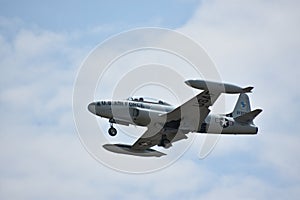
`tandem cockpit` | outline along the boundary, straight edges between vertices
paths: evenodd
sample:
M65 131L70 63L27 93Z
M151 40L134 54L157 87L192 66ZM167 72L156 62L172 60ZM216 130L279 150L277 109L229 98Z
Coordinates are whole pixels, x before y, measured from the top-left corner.
M172 105L164 101L158 99L146 97L130 97L126 99L126 100L130 101L141 102L145 103L158 104L163 105L170 106Z

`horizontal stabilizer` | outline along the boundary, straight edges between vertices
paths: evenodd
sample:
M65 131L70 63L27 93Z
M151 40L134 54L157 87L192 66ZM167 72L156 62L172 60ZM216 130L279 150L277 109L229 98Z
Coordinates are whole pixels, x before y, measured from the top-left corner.
M242 115L235 118L233 119L236 121L242 123L248 123L252 122L254 118L258 116L262 111L262 109L258 109L254 110L245 114Z
M106 144L102 147L111 152L122 154L132 155L136 156L149 157L160 157L167 154L162 153L153 149L138 150L132 149L132 146L124 144Z

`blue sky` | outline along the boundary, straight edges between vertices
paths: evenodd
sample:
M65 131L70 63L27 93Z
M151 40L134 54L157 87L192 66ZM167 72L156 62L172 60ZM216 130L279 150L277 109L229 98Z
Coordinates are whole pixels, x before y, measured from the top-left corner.
M298 1L248 1L238 2L233 0L225 1L218 0L197 2L176 0L155 2L133 1L112 1L108 2L92 1L85 3L78 1L0 1L0 65L1 69L0 92L1 122L0 143L0 199L100 199L139 198L150 199L157 198L218 199L222 198L241 199L298 199L300 192L300 170L298 118L300 107L298 81L300 75L298 53L300 49L300 18ZM250 95L252 108L263 108L263 112L255 122L260 128L258 136L244 137L222 137L211 155L202 161L198 159L198 150L205 136L199 136L185 155L168 168L152 173L140 175L127 174L114 171L98 163L83 148L76 133L72 111L72 98L73 84L80 65L91 49L108 37L121 31L142 26L156 26L173 29L186 34L202 44L216 64L223 80L241 85L255 85L254 93ZM236 97L228 97L226 108L229 112L235 103Z
M50 1L52 2L30 1L26 2L22 1L10 2L12 1L2 1L1 12L4 16L22 18L25 22L37 24L40 27L58 30L71 30L97 26L103 24L119 24L129 26L136 24L143 24L148 23L154 25L158 22L165 26L174 28L185 23L194 12L200 2L194 1L171 1L151 2L134 0L126 1L91 1L87 2L75 0L77 1Z

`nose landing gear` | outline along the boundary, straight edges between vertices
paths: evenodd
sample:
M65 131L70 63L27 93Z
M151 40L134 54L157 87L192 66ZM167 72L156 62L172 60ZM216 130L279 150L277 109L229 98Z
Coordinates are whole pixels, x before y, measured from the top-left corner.
M114 119L110 119L109 121L111 124L111 126L108 130L109 135L111 136L115 136L117 133L116 127L115 129L113 126L114 121L115 123Z
M112 125L108 130L109 135L111 136L115 136L117 133L117 131Z

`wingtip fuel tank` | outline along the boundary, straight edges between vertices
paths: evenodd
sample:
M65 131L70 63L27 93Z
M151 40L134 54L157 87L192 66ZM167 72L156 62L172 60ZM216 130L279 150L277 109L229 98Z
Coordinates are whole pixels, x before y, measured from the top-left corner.
M220 91L224 93L232 94L245 93L249 93L252 91L253 87L250 87L242 88L238 86L232 84L217 82L201 80L197 79L199 80L189 80L185 81L186 84L191 87L198 89L212 91Z
M165 155L167 155L163 153L155 150L153 149L140 150L136 150L132 149L130 145L120 144L105 144L104 143L103 148L111 152L122 154L132 155L146 157L160 157Z

